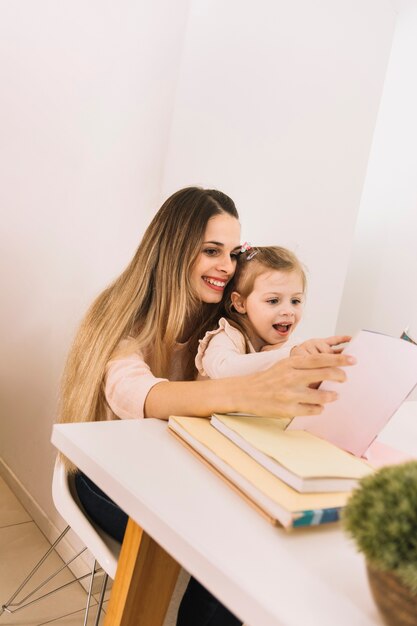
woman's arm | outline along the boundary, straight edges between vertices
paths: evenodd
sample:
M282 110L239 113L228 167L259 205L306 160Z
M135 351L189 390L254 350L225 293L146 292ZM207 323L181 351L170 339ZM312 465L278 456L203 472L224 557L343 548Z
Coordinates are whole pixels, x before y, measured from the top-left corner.
M147 394L144 411L144 416L165 419L174 414L179 415L208 417L217 412L221 413L232 412L252 413L256 415L288 417L318 414L322 411L324 404L335 400L338 396L335 392L309 388L311 384L326 380L342 382L347 378L341 367L351 365L355 362L353 357L341 354L319 354L304 356L296 356L285 359L264 371L249 375L216 380L181 382L160 382L154 385Z

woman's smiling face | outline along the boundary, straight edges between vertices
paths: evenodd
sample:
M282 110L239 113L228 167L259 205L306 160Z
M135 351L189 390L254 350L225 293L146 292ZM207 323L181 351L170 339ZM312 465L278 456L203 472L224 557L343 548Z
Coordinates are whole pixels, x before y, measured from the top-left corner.
M236 262L240 249L240 225L238 220L227 213L220 213L208 220L201 247L200 252L191 271L191 283L199 299L205 303L219 303L222 299L225 287L234 274L236 267Z

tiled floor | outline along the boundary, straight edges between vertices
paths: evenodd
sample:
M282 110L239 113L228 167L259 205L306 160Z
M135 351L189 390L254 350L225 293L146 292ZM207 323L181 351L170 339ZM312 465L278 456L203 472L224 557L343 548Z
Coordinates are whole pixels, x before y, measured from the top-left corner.
M28 573L50 546L48 542L14 495L4 481L0 477L0 606L8 600ZM86 593L79 583L74 584L44 599L13 614L3 613L0 617L0 626L18 625L23 626L39 626L47 623L53 626L82 626L86 601ZM32 589L63 563L56 554L52 554L36 574L31 585ZM60 585L74 578L71 572L66 567L56 578L56 584ZM89 618L89 625L94 623L97 602L95 597ZM51 581L45 589L47 591L53 588L55 581Z
M0 478L0 606L5 603L49 547L48 542L1 477ZM42 626L47 623L53 626L82 626L87 594L81 585L76 582L74 584L13 614L3 613L0 617L0 626ZM188 575L182 570L177 584L164 626L175 626L177 607L188 580ZM53 553L34 576L31 588L32 589L63 563L57 554ZM46 591L75 578L69 569L65 568L42 592ZM87 625L92 626L94 623L98 598L98 593L94 598ZM101 617L100 626L104 623L104 616ZM108 603L104 601L104 613Z

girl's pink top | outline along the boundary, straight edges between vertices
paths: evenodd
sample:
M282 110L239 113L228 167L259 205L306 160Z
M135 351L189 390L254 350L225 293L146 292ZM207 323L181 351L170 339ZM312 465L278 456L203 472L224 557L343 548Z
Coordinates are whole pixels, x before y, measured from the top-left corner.
M267 369L278 361L288 357L292 348L300 342L299 338L291 337L279 348L257 353L249 342L250 353L246 353L245 340L243 334L229 323L225 318L221 318L217 329L206 333L205 337L200 341L195 363L200 375L212 378L222 378L232 376L246 375Z

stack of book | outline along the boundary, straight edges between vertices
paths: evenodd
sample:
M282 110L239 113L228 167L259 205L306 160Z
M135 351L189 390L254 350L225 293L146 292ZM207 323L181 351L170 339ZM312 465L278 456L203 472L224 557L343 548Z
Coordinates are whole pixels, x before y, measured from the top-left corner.
M171 416L169 422L170 431L264 514L273 523L278 523L287 528L315 525L337 521L351 491L360 479L385 464L405 461L407 456L374 440L380 431L417 383L417 347L402 340L362 330L351 342L346 352L357 357L357 365L348 369L348 381L337 387L339 399L325 408L320 416L300 417L292 420L279 418L214 414L210 420L203 418ZM335 388L335 384L325 383L322 388Z

